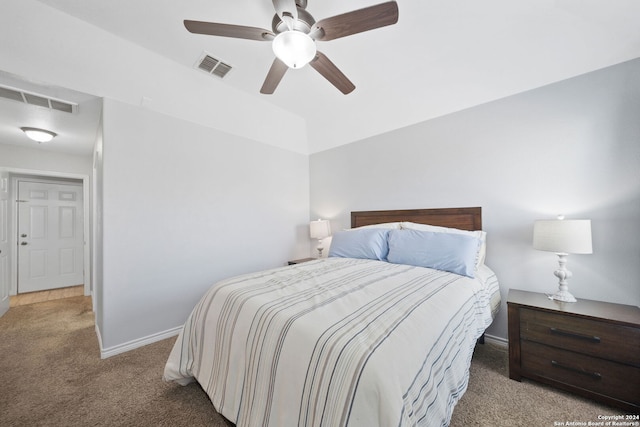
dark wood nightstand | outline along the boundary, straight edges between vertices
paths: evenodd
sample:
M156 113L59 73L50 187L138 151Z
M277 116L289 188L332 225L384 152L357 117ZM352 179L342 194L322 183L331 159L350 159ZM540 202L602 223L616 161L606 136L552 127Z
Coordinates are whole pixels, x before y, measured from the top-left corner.
M288 261L288 265L292 265L299 264L305 262L311 261L316 259L318 258L301 258L303 259L292 260Z
M640 409L640 307L578 299L576 303L564 303L551 300L544 294L511 289L508 294L509 378L519 381L524 377L548 384L626 410L636 412Z

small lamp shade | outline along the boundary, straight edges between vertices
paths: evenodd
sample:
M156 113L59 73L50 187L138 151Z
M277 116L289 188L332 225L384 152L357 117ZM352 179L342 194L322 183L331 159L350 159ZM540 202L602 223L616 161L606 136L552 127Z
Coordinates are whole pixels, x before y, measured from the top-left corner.
M323 239L327 237L331 234L330 223L328 220L324 220L318 219L320 220L310 222L310 237L317 239Z
M558 219L556 220L539 220L534 223L533 244L534 249L558 253L575 254L592 254L591 220L568 220Z

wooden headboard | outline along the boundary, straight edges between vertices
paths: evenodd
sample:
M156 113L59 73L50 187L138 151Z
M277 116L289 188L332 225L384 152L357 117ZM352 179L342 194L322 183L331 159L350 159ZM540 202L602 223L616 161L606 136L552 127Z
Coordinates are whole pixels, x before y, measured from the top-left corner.
M408 221L418 223L455 228L472 231L482 229L482 220L481 207L470 207L466 208L415 209L411 210L392 210L370 211L356 211L351 213L351 228L389 222Z

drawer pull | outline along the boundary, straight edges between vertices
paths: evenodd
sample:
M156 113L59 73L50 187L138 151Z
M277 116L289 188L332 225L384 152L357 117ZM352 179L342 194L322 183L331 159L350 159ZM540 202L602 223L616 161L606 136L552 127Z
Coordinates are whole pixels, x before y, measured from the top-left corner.
M600 343L600 338L596 336L580 334L575 332L567 331L551 327L550 330L552 334L560 335L570 337L581 339L596 343Z
M588 376L597 379L601 379L602 375L601 374L597 372L593 372L585 371L581 369L569 366L564 365L554 360L551 360L551 364L555 367L564 369L570 371Z

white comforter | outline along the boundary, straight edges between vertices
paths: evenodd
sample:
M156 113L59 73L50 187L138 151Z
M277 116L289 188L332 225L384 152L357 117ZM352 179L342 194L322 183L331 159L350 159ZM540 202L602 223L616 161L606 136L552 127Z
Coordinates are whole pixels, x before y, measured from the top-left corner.
M213 286L197 305L182 330L166 364L164 379L185 384L195 378L207 393L218 411L238 426L359 426L366 427L383 426L448 425L453 408L466 389L471 356L477 339L491 322L499 301L498 283L492 271L484 266L473 279L436 270L377 261L342 258L330 258L228 279Z

